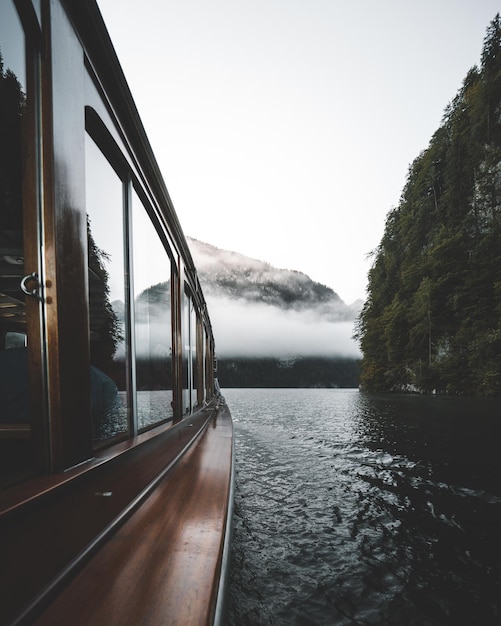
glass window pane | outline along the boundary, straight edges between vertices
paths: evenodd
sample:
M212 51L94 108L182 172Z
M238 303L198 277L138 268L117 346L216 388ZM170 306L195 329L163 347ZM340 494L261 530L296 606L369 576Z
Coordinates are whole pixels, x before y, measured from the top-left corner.
M206 383L205 378L205 335L202 320L198 318L197 323L197 340L196 344L197 358L197 400L199 404L203 403L206 398L205 393L205 387Z
M128 426L126 325L126 304L124 236L123 184L103 154L88 135L86 141L86 201L88 221L88 244L89 266L88 273L89 291L91 377L91 398L94 442L100 442L128 432Z
M197 318L193 300L191 300L190 315L190 346L191 368L192 378L191 385L192 383L191 394L191 408L193 409L197 403L197 387L198 383L197 376L196 347L196 334Z
M173 416L171 304L171 267L169 257L139 197L133 191L132 200L133 275L134 295L134 308L137 404L138 426L140 430Z
M182 296L181 309L181 321L182 353L182 378L183 382L182 399L182 415L190 413L191 409L191 397L190 390L192 382L190 338L190 316L191 298L185 289Z
M0 59L1 57L0 68L2 71L4 80L10 75L19 83L21 91L25 94L26 76L26 67L25 54L24 35L20 21L13 3L11 0L2 0L1 7L0 32Z
M25 37L13 3L9 1L2 1L0 24L0 484L9 476L9 480L16 480L30 464L31 452L29 445L29 404L27 339L25 297L20 289L20 283L25 273L24 262L25 253L24 248L23 193L22 187L23 173L22 125L26 106L26 77Z
M209 387L209 374L208 370L209 366L209 346L207 334L204 331L204 357L203 361L204 365L204 388L205 398L207 402L210 398Z

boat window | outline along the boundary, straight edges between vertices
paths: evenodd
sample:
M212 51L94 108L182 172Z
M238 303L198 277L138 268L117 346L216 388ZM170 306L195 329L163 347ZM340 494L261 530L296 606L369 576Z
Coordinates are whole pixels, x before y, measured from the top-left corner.
M7 89L9 78L16 83L12 87L15 92L10 94L14 102L25 101L26 95L26 68L25 45L24 33L16 10L14 4L11 0L2 1L2 18L0 22L0 54L2 59L3 83L4 83L3 90ZM4 107L8 100L4 100ZM4 96L8 93L4 91ZM5 114L5 109L1 112Z
M136 400L138 428L141 430L161 421L173 418L172 342L171 321L171 266L170 259L144 206L137 193L132 191L132 256L134 299L135 352L136 374Z
M202 321L199 317L197 321L197 398L198 403L201 404L205 399L205 389L206 385L205 374L205 360L206 356L205 349L205 334Z
M182 400L182 415L190 413L191 409L191 391L193 378L192 369L191 344L190 335L190 324L191 298L186 285L182 293L181 312L181 325L182 347L182 379L183 383Z
M30 436L28 371L26 310L25 297L20 287L25 271L23 200L23 159L22 128L26 110L26 69L25 36L13 2L3 1L0 23L0 484L8 475L15 481L17 473L21 476L30 463L31 453L26 441Z
M194 300L187 285L185 287L182 298L182 310L181 329L183 350L182 355L183 405L183 414L186 414L193 410L197 404L197 314Z
M210 352L210 345L208 336L206 331L204 331L204 366L205 388L205 395L208 400L211 394L210 391L210 369L212 366Z
M191 374L192 378L191 383L191 408L193 409L197 404L197 393L198 377L199 379L197 368L197 343L196 339L197 333L197 315L193 299L190 299L190 329L189 333L190 339L189 344L189 348L191 363Z
M217 366L217 362L214 353L214 347L213 343L210 338L206 335L206 360L205 364L206 382L206 393L208 397L211 397L213 393L214 380L215 376L215 371Z
M90 137L86 135L85 153L86 163L86 204L88 224L88 262L89 319L91 367L91 395L93 438L95 443L111 440L128 433L129 414L127 365L128 357L126 346L127 322L127 307L124 232L124 184L102 152Z

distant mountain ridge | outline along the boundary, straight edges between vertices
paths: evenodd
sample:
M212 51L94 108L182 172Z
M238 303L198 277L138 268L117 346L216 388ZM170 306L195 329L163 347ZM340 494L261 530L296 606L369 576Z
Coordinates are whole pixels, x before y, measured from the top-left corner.
M193 238L188 237L190 247L205 295L209 298L225 298L243 300L253 304L263 304L285 310L302 312L313 311L324 319L331 321L353 321L359 312L363 303L359 301L350 306L345 303L333 289L314 281L307 275L299 271L277 268L263 261L257 260L239 253L221 249Z

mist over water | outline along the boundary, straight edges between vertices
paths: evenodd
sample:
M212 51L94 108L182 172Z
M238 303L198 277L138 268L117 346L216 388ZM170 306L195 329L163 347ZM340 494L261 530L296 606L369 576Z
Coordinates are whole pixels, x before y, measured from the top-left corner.
M217 354L223 357L288 357L293 356L358 358L362 355L353 337L355 320L362 306L362 301L346 305L333 289L315 282L302 272L274 267L267 263L190 238L190 248L195 260L217 340Z
M236 485L233 546L228 625L352 624L460 624L479 625L500 623L501 595L501 472L499 400L405 396L369 396L354 390L232 390L223 390L234 418L236 439Z
M361 351L352 336L354 332L354 321L330 319L311 310L302 311L286 310L264 304L252 303L242 300L223 298L208 298L217 344L217 351L220 356L274 357L293 356L312 356L361 358Z

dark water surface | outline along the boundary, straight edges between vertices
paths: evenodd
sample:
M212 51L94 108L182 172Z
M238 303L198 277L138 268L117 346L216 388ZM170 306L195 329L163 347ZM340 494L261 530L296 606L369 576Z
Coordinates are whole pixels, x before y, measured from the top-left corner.
M480 625L501 623L501 400L439 397L366 395L355 390L285 390L228 389L223 391L234 417L236 440L236 478L234 528L229 595L228 625L310 625L393 624L397 626L456 624Z

